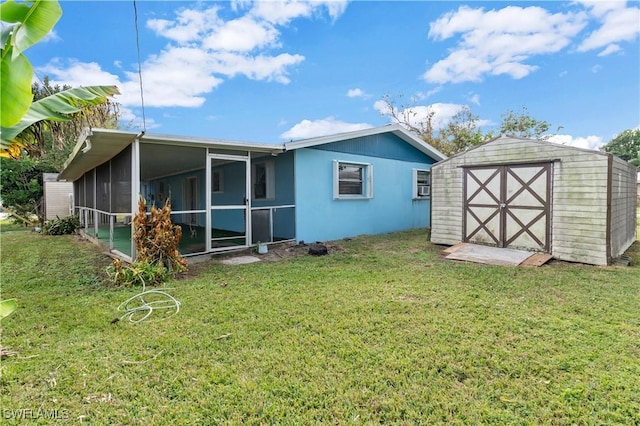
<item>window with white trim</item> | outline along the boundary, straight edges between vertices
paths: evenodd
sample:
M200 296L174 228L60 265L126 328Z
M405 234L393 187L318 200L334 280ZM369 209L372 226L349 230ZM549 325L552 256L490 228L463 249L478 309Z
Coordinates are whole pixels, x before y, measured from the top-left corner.
M271 159L266 161L258 162L253 163L252 178L252 195L255 200L265 199L270 200L275 199L275 170L274 163Z
M212 170L211 181L212 179L211 186L211 192L214 193L220 193L224 192L224 175L222 170L214 170L213 172Z
M373 197L373 165L365 163L345 162L333 160L334 178L334 199L367 199Z
M413 199L425 199L429 197L431 192L430 177L430 170L413 169Z

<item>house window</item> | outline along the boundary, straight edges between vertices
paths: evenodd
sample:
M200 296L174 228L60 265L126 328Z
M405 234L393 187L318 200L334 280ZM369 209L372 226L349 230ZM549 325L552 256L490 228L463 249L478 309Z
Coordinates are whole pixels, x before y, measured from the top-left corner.
M275 199L274 161L265 161L263 162L257 162L253 164L252 185L253 199L258 200L263 199Z
M372 178L373 168L372 164L344 162L334 160L334 199L352 199L373 198L373 185Z
M430 187L431 189L430 180L430 171L426 170L414 169L413 172L413 199L424 199L430 197Z
M214 171L212 172L212 176L211 189L212 193L220 193L224 192L223 187L223 171L219 170L220 171Z

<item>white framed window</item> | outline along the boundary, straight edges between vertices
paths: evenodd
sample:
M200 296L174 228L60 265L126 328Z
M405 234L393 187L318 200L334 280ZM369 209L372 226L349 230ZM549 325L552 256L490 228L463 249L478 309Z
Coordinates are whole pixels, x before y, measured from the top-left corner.
M421 169L413 169L412 182L413 180L413 199L426 199L430 196L431 192L430 175L430 171Z
M224 174L222 170L213 170L211 176L211 192L214 193L223 193L224 191Z
M333 185L334 199L368 199L373 198L373 165L366 163L359 163L333 160Z
M271 200L275 199L275 168L273 160L269 160L265 161L260 161L253 163L252 172L252 198L256 200Z

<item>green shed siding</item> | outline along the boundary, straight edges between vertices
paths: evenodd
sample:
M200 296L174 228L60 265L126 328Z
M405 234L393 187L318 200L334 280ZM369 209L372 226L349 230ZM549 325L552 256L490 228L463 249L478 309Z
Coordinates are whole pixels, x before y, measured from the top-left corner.
M511 137L501 137L435 164L432 168L432 225L431 238L434 243L450 245L460 242L463 238L463 185L462 174L464 166L505 165L552 162L551 238L551 253L556 259L600 265L610 264L611 258L623 253L635 239L635 176L626 162L614 158L613 167L610 171L610 154L564 146L547 142Z

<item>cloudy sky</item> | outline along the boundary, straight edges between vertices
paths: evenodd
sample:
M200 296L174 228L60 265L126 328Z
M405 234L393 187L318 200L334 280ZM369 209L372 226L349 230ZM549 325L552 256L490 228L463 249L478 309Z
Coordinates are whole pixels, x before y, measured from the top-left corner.
M434 123L441 127L464 105L479 117L485 131L496 127L504 113L526 107L531 117L551 123L555 141L595 149L623 130L640 126L640 11L637 1L434 2L424 1L255 1L240 0L223 2L137 1L104 2L62 1L63 16L46 41L26 51L41 79L48 75L54 82L75 85L116 84L123 94L117 97L127 129L137 130L143 127L138 59L141 66L147 132L273 143L389 124L385 111L384 95L394 99L398 108L411 105L419 113L435 112Z

